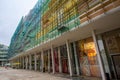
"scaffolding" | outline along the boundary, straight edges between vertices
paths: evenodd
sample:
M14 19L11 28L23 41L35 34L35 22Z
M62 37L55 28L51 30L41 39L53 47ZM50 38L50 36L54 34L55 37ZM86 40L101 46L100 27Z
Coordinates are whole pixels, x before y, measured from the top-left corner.
M27 16L23 17L22 18L11 40L11 42L9 50L9 54L11 54L10 58L11 57L17 55L17 54L27 50L34 47L35 46L40 44L49 40L51 40L55 38L60 36L62 34L77 27L82 23L93 18L98 15L100 15L101 14L96 14L94 15L93 13L97 12L102 14L103 13L107 11L108 11L109 8L106 8L106 6L110 7L108 5L117 0L38 0L38 1L34 7L29 13ZM102 12L98 12L101 10L102 10Z
M47 4L41 7L43 7L41 21L41 26L42 26L40 30L36 35L39 40L41 40L38 42L43 42L48 40L52 38L54 38L58 36L64 32L73 28L79 25L80 23L79 17L78 19L77 17L79 16L77 6L76 8L77 2L77 0L68 0L70 1L64 0L48 0L43 4ZM61 28L66 27L63 29Z

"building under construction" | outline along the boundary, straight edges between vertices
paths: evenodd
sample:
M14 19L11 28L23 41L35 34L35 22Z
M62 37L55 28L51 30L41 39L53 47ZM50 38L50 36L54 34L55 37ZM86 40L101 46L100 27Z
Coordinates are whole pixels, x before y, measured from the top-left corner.
M119 80L120 78L120 66L119 68L120 63L118 62L120 59L120 4L120 0L38 0L38 1L34 7L29 13L29 14L24 17L22 17L15 32L14 33L13 37L12 37L9 49L9 59L11 63L14 68L26 69L49 73L73 76L77 76L92 80L105 80L114 79Z

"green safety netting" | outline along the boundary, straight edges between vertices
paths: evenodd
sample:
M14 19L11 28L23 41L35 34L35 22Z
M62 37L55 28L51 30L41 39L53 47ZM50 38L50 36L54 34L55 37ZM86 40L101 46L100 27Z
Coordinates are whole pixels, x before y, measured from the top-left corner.
M60 5L64 3L62 3L57 6L57 2L55 3L56 5L50 5L51 1L55 1L53 0L38 0L38 1L34 7L29 13L27 16L23 17L22 18L11 40L10 46L9 49L9 57L12 57L24 51L34 47L35 46L42 43L43 42L53 38L57 37L61 34L67 31L73 29L71 28L77 27L80 23L80 22L79 18L77 18L79 15L77 11L77 6L76 8L75 4L73 8L69 8L66 12L59 10L59 5L63 8L64 8L67 3L68 5L68 1L62 0L66 3L62 6ZM56 1L60 2L59 1L59 0L56 0ZM53 10L51 13L52 8ZM54 9L55 6L55 11ZM46 14L49 13L48 15ZM73 0L69 0L71 1ZM46 16L48 17L45 17ZM47 27L44 27L45 26Z

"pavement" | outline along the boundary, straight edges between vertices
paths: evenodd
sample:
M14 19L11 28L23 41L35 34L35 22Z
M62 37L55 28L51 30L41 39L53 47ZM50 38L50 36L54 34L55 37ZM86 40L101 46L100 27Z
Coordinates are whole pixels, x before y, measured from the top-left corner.
M71 77L68 75L61 74L57 74L47 73L48 72L44 73L38 71L34 71L19 69L14 69L10 68L0 67L0 80L102 80L97 78L96 79L94 78L95 79L88 77Z
M43 73L39 72L26 70L18 69L13 69L9 68L7 69L3 67L0 67L0 80L72 80L70 78L66 78L57 76L52 74L47 73Z

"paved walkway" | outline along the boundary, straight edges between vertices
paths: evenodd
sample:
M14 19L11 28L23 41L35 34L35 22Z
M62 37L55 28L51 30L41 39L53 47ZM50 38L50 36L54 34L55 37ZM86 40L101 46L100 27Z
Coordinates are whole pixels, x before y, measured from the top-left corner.
M72 80L70 79L61 77L53 75L53 74L44 73L32 71L26 70L12 69L8 68L10 69L6 69L2 67L0 67L0 80Z
M12 68L5 69L4 67L0 67L0 80L99 80L101 80L97 78L95 79L91 78L87 77L89 78L85 77L87 78L82 78L80 79L80 77L74 77L70 78L70 77L66 75L54 74L50 73L52 74L47 73L43 73L35 71L26 70L18 69L10 69Z

